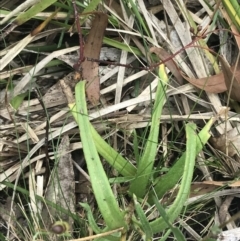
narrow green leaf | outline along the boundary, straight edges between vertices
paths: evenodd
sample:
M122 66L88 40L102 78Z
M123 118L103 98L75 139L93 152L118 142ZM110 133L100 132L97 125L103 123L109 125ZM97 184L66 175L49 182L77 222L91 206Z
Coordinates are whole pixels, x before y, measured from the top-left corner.
M25 97L27 97L29 93L27 92L25 93L23 93L16 96L11 99L10 103L12 107L16 110L17 110L22 103Z
M135 54L139 56L143 56L142 55L141 51L137 48L136 47L128 46L125 44L115 40L105 37L104 36L103 43L104 43L110 46L115 47L122 50L127 51L131 53Z
M142 27L148 36L150 36L148 28L147 28L143 19L142 16L141 16L136 4L136 3L133 2L133 0L129 0L129 5L130 3L133 11L133 12L135 15L138 21L137 22L141 24Z
M106 224L109 229L113 229L126 226L124 219L124 214L119 208L112 191L105 172L102 165L101 161L98 155L96 147L91 133L91 126L89 121L86 103L85 92L85 81L81 81L75 86L76 100L76 111L72 111L72 114L77 122L79 126L81 139L83 147L84 156L86 161L88 170L91 180L93 191L100 211ZM71 111L74 104L69 104Z
M230 0L230 2L234 9L237 15L240 16L240 6L238 1L236 0Z
M88 221L90 226L96 234L98 234L102 232L102 230L98 227L97 223L96 223L91 210L90 206L86 203L80 203L80 205L84 208L87 213L87 215Z
M171 231L172 230L168 229L163 236L164 237L160 237L162 238L157 241L163 241L170 240L168 239L170 234L171 234Z
M132 177L131 178L123 177L116 177L112 178L109 178L109 183L113 184L114 182L114 184L121 183L125 183L131 181Z
M149 198L148 202L152 204L153 204L153 197L156 193L159 199L162 198L165 193L176 185L182 176L183 174L186 157L186 152L184 152L182 156L178 159L174 165L169 171L168 173L163 176L158 180L156 185L154 187L154 192L150 190ZM209 121L199 133L198 136L197 140L196 155L201 151L203 147L207 142L210 137L209 131L214 121L215 120L211 119Z
M135 208L135 210L137 214L141 224L141 226L145 235L145 239L146 241L151 240L152 240L153 234L150 226L146 216L141 206L137 200L136 196L134 194L133 197Z
M192 123L190 123L186 125L187 144L186 142L187 147L186 152L186 159L185 161L183 174L181 184L176 198L171 206L166 212L166 214L171 224L179 215L184 205L184 204L188 197L191 183L195 164L196 153L197 141L196 129L196 125ZM168 227L168 224L164 221L163 217L161 217L149 223L153 231L153 233L156 233L161 231Z
M147 140L146 146L144 148L144 152L138 164L137 173L135 178L132 182L130 186L130 193L134 193L138 197L142 197L146 194L146 190L151 178L153 166L157 150L160 122L161 112L166 99L166 85L168 81L168 78L165 72L164 65L162 64L159 69L159 78L160 80L157 89L156 93L156 97L153 109L151 124L149 136Z
M94 141L95 144L99 154L114 168L122 175L125 177L132 178L134 178L134 176L136 173L136 168L131 163L121 156L122 155L115 150L106 142L103 139L97 132L92 125L90 127L91 131Z

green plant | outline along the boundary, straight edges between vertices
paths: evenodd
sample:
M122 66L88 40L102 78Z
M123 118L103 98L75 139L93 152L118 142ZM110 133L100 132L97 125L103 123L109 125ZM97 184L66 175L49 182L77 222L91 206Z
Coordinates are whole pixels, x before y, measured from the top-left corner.
M192 179L196 155L200 152L210 136L208 132L213 122L211 119L199 134L196 133L196 125L190 123L186 125L187 145L187 149L166 175L166 179L159 180L155 188L150 192L149 201L151 203L155 195L159 198L167 191L175 185L182 178L179 191L177 197L172 205L166 212L166 217L168 217L168 221L162 217L158 218L152 222L148 222L143 211L140 207L137 199L147 195L149 186L152 182L153 164L156 152L159 128L159 122L162 108L164 103L165 95L165 85L167 82L167 77L164 70L164 65L160 66L159 75L160 80L156 94L155 104L153 108L151 127L146 146L140 162L136 168L133 168L131 164L112 149L96 132L89 122L85 96L85 81L82 81L76 85L75 91L76 95L76 103L68 104L75 119L78 124L88 169L91 179L94 195L97 201L99 209L105 221L106 229L111 229L124 227L126 232L130 225L124 221L124 215L117 203L113 194L107 177L99 158L98 153L114 168L118 170L120 174L128 178L132 176L130 180L130 186L129 190L131 195L133 194L137 216L140 218L140 222L134 222L146 235L148 241L154 234L160 232L170 226L179 215L188 196ZM83 205L89 214L89 222L95 232L101 232L94 221L89 206ZM175 172L175 177L170 182L168 176ZM167 178L168 184L164 183ZM130 171L124 171L125 168Z

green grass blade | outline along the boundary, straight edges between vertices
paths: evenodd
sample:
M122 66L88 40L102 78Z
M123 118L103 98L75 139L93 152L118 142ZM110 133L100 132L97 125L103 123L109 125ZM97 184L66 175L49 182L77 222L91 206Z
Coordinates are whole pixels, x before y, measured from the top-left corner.
M133 12L135 15L138 21L136 22L139 23L140 23L142 27L148 36L150 36L148 29L145 24L143 19L139 12L139 10L137 8L136 3L133 2L133 0L129 0L129 5L130 3L133 11Z
M32 18L38 13L42 11L48 7L52 4L56 2L58 0L42 0L40 1L25 12L18 15L18 16L14 21L15 24L20 25Z
M165 72L164 65L160 65L159 72L159 76L160 80L157 89L156 93L156 97L153 109L151 124L149 136L142 156L139 161L136 177L132 182L130 186L130 192L135 194L138 197L143 197L146 193L147 186L151 178L153 166L157 150L160 122L161 112L166 99L166 85L168 81L168 78Z
M84 156L86 161L88 170L91 180L92 187L100 211L106 224L109 229L113 229L125 226L124 213L120 209L116 201L110 186L108 179L104 170L96 149L93 138L91 134L91 127L88 116L86 103L85 92L85 81L82 81L77 84L75 88L76 98L76 109L79 111L71 111L74 117L79 126L81 139L83 147ZM74 104L69 104L71 109Z
M233 23L238 30L239 32L240 30L240 23L239 8L239 4L236 2L234 1L224 0L222 1L225 8L227 12ZM232 4L233 1L233 6Z
M103 42L104 43L110 46L115 47L122 50L127 51L134 54L138 56L142 56L142 55L141 51L137 48L136 47L128 46L125 44L110 38L104 37Z
M231 5L232 5L236 12L239 17L240 14L240 6L237 0L230 0Z

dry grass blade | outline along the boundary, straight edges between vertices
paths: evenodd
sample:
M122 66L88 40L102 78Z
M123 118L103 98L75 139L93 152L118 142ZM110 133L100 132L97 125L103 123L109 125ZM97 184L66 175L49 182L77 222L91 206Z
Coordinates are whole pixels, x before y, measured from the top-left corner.
M125 69L127 68L123 67L119 67L119 68L117 79L116 88L116 92L115 101L114 99L115 104L119 103L121 100L122 95L123 81L124 83ZM126 64L128 59L128 53L127 51L123 51L121 55L120 61L121 63ZM134 17L132 16L131 15L127 23L129 27L132 27L134 23ZM126 35L126 38L124 40L125 44L127 44L128 45L130 41L130 36Z
M24 2L19 6L12 11L5 17L0 21L0 25L4 24L6 22L14 16L22 11L39 2L39 0L28 0Z
M68 48L65 49L56 51L50 54L45 58L42 60L27 73L18 83L15 87L13 91L13 92L10 93L10 97L18 95L18 94L23 92L26 91L26 88L25 88L30 81L31 81L33 76L37 74L44 66L52 60L52 59L64 54L68 53L72 51L76 51L78 48L78 46L74 47ZM4 95L1 100L0 101L3 101L4 99Z
M56 14L58 10L56 10L53 14L48 17L45 21L36 28L28 35L15 46L0 60L0 70L3 70L10 62L12 60L23 50L23 48L27 46L35 37L35 35L42 31L42 30Z
M185 46L191 42L192 40L190 31L190 27L185 27L181 21L174 7L171 2L172 1L162 1L166 12L167 12L169 17L170 17L171 21L174 25L174 27L183 46ZM205 77L206 73L203 62L201 60L199 50L196 48L192 49L186 49L186 52L191 64L193 67L195 72L198 77ZM181 5L182 9L185 9L185 5Z
M33 40L35 36L32 36L31 34L29 35L23 39L7 53L0 61L0 70L3 70L10 62L13 59L21 52L24 47L28 45L28 43L29 43Z

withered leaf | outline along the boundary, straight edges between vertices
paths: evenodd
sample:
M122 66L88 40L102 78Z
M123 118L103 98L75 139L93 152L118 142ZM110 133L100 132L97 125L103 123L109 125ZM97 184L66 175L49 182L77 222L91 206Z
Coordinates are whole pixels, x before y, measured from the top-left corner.
M187 80L190 83L197 87L206 91L206 92L213 93L221 93L227 91L228 91L230 96L233 100L240 101L240 64L237 65L235 73L234 74L235 66L231 67L229 65L226 61L222 56L218 56L222 66L222 72L218 74L200 79L190 78L186 76L182 73L183 78Z
M211 76L197 79L188 77L182 73L183 78L187 80L190 83L198 88L210 93L221 93L226 91L227 89L224 79L224 77L223 73L221 73Z
M106 14L99 12L97 13L96 13L92 22L92 26L89 34L87 38L86 42L84 46L84 56L91 59L99 59L102 42L104 36L104 32L107 26L108 20L108 18ZM82 78L87 81L86 92L87 96L89 100L93 105L97 105L99 103L100 93L100 79L98 75L98 69L99 63L92 61L85 60L82 64Z

